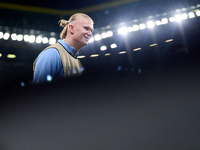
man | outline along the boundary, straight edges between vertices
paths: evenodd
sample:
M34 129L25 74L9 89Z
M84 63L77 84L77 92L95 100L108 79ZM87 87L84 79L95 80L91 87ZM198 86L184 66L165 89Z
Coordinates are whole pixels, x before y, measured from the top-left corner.
M55 44L43 50L35 60L33 64L33 69L34 73L33 84L36 84L45 82L49 80L56 79L62 77L69 77L75 74L81 74L82 70L82 66L80 62L77 58L80 49L88 44L89 39L92 37L92 33L94 29L93 26L93 21L88 15L81 13L77 13L73 15L72 15L68 21L64 20L60 20L60 26L64 27L60 35L60 40Z

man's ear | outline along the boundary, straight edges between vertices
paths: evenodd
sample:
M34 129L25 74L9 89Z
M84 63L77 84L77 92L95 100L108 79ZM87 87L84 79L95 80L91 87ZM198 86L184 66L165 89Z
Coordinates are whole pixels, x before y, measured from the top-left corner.
M74 26L71 24L69 24L68 27L69 32L72 34L74 34Z

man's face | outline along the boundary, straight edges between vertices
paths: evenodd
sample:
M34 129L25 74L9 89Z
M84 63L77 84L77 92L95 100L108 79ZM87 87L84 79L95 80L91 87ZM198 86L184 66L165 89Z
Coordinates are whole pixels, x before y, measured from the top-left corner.
M73 38L76 44L80 47L86 46L87 45L89 40L92 36L92 33L94 29L93 26L93 22L91 20L87 18L81 17L81 18L75 21L74 22L74 33Z

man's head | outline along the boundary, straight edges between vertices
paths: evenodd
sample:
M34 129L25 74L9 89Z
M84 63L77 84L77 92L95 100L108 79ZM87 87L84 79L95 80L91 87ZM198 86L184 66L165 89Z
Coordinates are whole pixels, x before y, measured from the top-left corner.
M89 40L92 36L92 33L94 29L93 26L93 21L88 15L81 13L77 13L73 15L72 15L68 21L64 20L62 20L60 21L60 25L64 27L64 28L60 35L60 38L64 40L70 41L71 46L75 47L80 48L87 45Z

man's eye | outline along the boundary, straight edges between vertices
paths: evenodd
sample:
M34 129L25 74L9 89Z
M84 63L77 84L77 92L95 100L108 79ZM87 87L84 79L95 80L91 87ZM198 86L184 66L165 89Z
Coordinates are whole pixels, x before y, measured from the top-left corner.
M90 30L86 27L85 28L86 30Z

